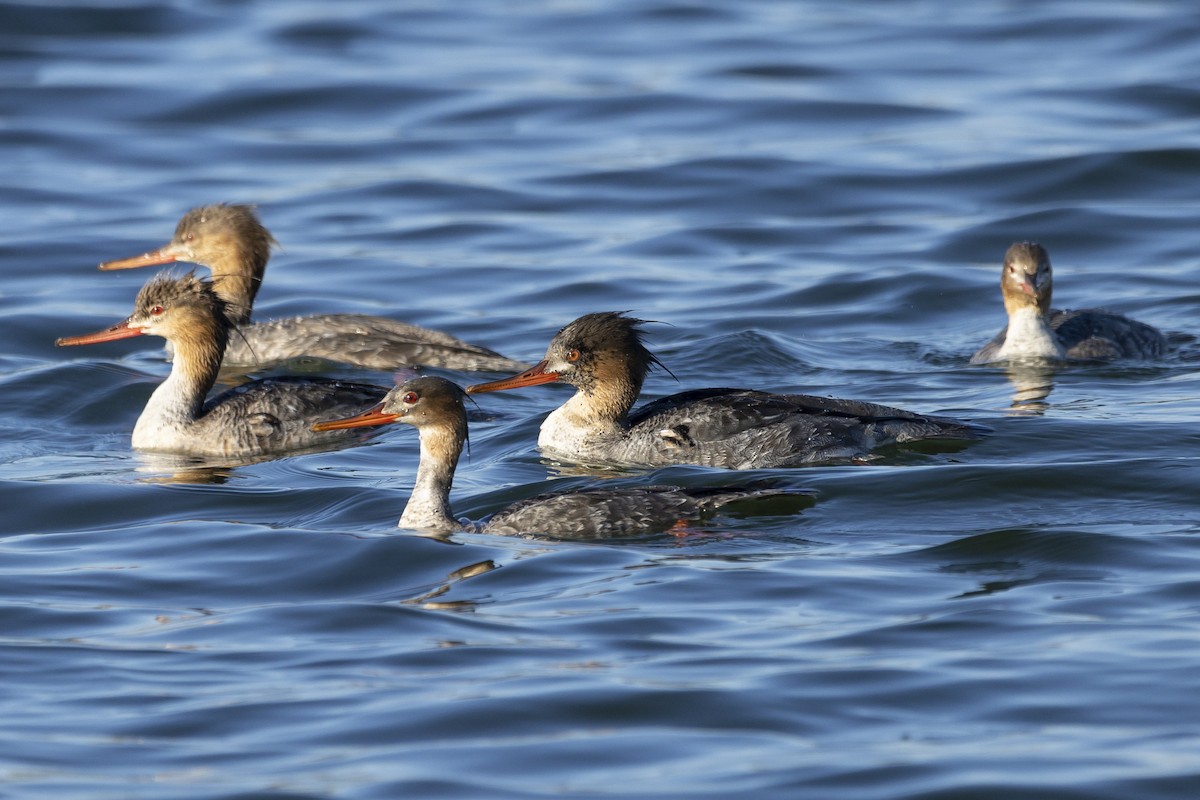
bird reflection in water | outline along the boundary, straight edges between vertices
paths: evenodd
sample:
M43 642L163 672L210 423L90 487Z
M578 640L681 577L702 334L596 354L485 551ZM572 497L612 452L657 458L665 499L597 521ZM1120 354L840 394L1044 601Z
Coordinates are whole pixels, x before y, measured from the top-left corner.
M402 602L407 605L414 605L433 610L473 610L478 602L471 600L437 600L459 583L467 579L488 573L498 568L497 564L489 559L470 564L450 572L445 583L432 590ZM447 543L453 543L448 534L424 534L428 538L434 538Z
M1012 401L1009 408L1009 416L1041 416L1051 407L1047 399L1055 387L1054 376L1060 366L1050 362L1011 362L1004 367L1005 373L1013 388Z

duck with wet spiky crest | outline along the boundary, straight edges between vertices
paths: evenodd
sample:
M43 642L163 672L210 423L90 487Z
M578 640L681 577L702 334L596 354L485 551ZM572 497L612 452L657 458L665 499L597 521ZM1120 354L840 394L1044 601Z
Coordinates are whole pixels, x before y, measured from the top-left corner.
M458 461L469 431L461 387L441 377L422 376L392 389L382 403L353 417L317 423L317 431L340 430L398 422L417 427L420 440L420 456L414 488L398 523L403 528L443 533L461 530L508 535L540 535L565 538L591 538L643 535L670 530L682 522L703 518L734 502L772 497L788 496L809 502L810 493L761 485L696 488L657 485L595 488L538 495L506 506L481 523L460 522L453 517L449 496Z
M1052 284L1053 280L1050 259L1044 247L1035 242L1019 242L1009 247L1005 254L1001 277L1002 296L1009 320L1008 324L995 338L973 355L971 364L983 364L997 361L1153 359L1162 356L1167 350L1166 338L1157 329L1119 314L1099 309L1061 310L1051 308Z
M102 332L58 339L58 346L93 344L144 335L165 337L173 346L176 354L168 377L152 394L134 428L131 446L143 451L238 458L263 456L316 447L336 447L357 440L344 432L318 433L311 430L313 422L339 413L348 413L385 396L384 387L338 380L307 378L274 378L249 382L206 400L216 380L231 327L224 302L208 283L190 274L178 278L164 274L152 278L137 295L132 315Z
M725 388L695 390L665 397L630 413L650 368L661 363L642 343L642 321L613 311L584 315L560 330L551 341L544 360L517 376L468 387L470 394L562 381L577 388L574 395L545 419L537 442L547 456L582 463L627 466L661 466L673 464L696 464L735 469L784 466L861 459L878 447L933 439L968 440L980 437L983 428L951 418L928 416L861 401Z
M115 270L165 264L180 261L206 266L211 270L214 289L225 302L232 321L240 328L240 335L232 338L224 359L226 367L262 367L300 357L315 357L368 369L390 370L412 366L427 366L470 371L509 371L527 366L488 349L459 340L447 334L377 316L357 314L331 314L291 318L251 324L250 319L253 303L260 287L275 239L263 225L251 205L221 203L192 209L181 218L170 243L142 255L101 263L100 270Z

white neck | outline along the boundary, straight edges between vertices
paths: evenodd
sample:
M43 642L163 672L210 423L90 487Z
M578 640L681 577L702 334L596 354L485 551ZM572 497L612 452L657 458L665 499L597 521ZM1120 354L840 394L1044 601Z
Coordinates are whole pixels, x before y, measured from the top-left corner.
M461 528L452 516L449 500L450 489L462 444L453 431L436 428L420 428L420 458L413 490L398 523L398 527L413 529L437 531L453 531Z
M189 432L199 415L208 386L198 384L196 376L189 373L184 362L176 358L166 380L155 389L138 419L133 432L131 444L137 450L180 450L180 442L187 440Z
M135 449L181 451L193 449L198 436L197 422L206 415L204 408L205 398L215 383L227 339L226 330L215 320L192 320L182 334L170 340L175 348L170 374L152 394L134 428L131 444Z
M1004 344L996 356L1001 359L1041 358L1065 359L1065 353L1056 335L1050 327L1046 318L1036 307L1028 306L1014 310L1010 315Z
M572 453L584 453L601 440L620 435L625 430L619 423L596 413L591 398L577 391L568 401L548 415L541 426L538 443L540 447Z

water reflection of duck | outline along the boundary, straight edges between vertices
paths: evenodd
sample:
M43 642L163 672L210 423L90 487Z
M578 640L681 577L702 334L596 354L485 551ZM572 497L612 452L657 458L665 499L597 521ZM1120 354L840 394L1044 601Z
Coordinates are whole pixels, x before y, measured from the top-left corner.
M190 274L182 277L156 276L138 293L133 312L127 319L103 331L57 340L59 346L94 344L148 334L164 337L174 346L175 356L169 376L152 394L134 428L131 445L138 450L224 457L252 457L304 448L343 444L353 440L344 433L318 433L311 430L312 422L339 413L348 413L385 396L384 387L338 380L311 378L276 378L247 382L207 401L206 396L215 383L230 330L224 303L207 283Z
M616 312L585 314L555 334L542 362L514 377L468 387L470 394L562 381L577 388L574 396L548 416L541 427L538 446L570 461L645 466L697 464L735 469L784 466L863 457L877 447L929 439L978 439L984 429L952 418L929 416L860 401L739 389L700 389L668 396L630 413L649 369L660 362L642 343L640 321Z
M252 306L265 272L274 239L258 219L251 205L217 204L192 209L182 217L169 244L139 256L101 263L100 270L114 270L184 261L210 267L216 292L227 304L232 321L240 327L240 335L232 338L225 356L226 366L262 366L301 357L315 357L370 369L391 369L419 365L465 370L509 371L527 366L488 349L459 340L447 334L377 316L357 314L328 314L250 323Z
M399 521L399 527L436 532L465 530L512 535L533 533L568 538L591 538L662 532L688 520L707 515L732 502L780 495L807 496L799 491L760 487L687 488L675 486L642 486L588 489L540 495L513 503L492 515L485 523L467 526L453 519L449 499L454 474L468 432L463 389L443 378L423 375L392 389L382 403L354 417L318 423L314 428L324 431L401 422L417 427L420 439L420 459L412 493Z
M1071 360L1109 360L1121 358L1148 359L1161 356L1167 349L1166 339L1157 329L1124 316L1099 309L1061 310L1051 308L1052 270L1047 251L1038 243L1023 242L1011 245L1005 254L1001 280L1002 295L1009 318L1008 325L995 338L974 354L970 363L979 364L1005 360L1036 359Z
M1058 367L1052 362L1023 361L1013 361L1004 365L1003 369L1011 385L1013 393L1009 413L1013 415L1026 416L1038 416L1046 413L1050 406L1048 399L1055 387L1055 377Z

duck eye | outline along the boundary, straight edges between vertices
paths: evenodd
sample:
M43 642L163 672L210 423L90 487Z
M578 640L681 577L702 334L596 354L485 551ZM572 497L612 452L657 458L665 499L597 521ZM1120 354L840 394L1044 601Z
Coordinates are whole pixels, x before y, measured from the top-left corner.
M149 314L152 316L159 316L163 314L165 310L163 306L159 305L155 305L149 309Z
M412 391L409 391L403 395L402 400L405 404L411 405L416 403L418 401L419 397L417 393Z
M568 361L573 363L578 361L581 356L581 352L577 349L572 348L568 353L566 357Z

